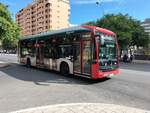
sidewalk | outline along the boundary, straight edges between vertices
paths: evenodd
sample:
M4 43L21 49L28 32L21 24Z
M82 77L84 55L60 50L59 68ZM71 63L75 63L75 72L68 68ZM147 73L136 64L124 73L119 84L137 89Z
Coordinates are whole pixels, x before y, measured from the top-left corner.
M146 64L150 64L150 60L133 60L134 63L141 63Z
M10 112L13 113L150 113L150 111L143 110L139 109L133 108L117 105L108 104L92 103L78 103L74 104L70 104L54 105L46 106L42 107L34 108L29 109L15 112Z
M0 68L1 68L9 66L9 63L1 61L0 62Z

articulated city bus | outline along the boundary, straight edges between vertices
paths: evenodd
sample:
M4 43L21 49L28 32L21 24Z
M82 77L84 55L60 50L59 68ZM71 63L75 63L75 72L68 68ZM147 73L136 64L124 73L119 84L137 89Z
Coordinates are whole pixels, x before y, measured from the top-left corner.
M19 48L18 52L19 56L19 62L28 66L28 67L33 66L46 69L58 71L62 74L65 75L73 74L75 75L93 79L95 79L107 77L113 75L117 75L119 72L119 50L117 41L115 33L112 32L106 29L100 28L99 27L83 25L84 26L73 27L66 29L35 35L24 38L19 41Z

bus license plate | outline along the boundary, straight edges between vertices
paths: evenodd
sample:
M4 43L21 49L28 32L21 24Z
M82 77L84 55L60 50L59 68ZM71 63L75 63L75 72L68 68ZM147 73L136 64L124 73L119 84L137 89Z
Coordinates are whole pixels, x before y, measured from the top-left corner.
M113 77L115 75L113 74L109 74L108 77Z
M115 75L113 74L107 74L104 76L109 77L113 77Z

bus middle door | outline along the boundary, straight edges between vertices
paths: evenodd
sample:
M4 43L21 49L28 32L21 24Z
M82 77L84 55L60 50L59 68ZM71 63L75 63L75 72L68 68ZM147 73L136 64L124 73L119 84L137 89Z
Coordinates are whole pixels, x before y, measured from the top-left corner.
M44 64L44 45L43 41L40 41L38 44L36 58L36 62L37 66L43 66Z
M73 61L74 59L73 64L73 73L76 74L81 74L82 73L81 70L81 42L77 42L73 44Z

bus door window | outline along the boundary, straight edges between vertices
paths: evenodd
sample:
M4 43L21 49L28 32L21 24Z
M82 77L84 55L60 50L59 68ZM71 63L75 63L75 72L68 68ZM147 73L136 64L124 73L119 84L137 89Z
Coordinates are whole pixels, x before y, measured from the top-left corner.
M51 58L54 59L58 59L58 54L57 50L58 46L54 45L56 46L52 46L51 49Z
M40 40L38 41L37 54L37 63L43 64L44 62L44 40Z
M73 57L74 63L73 62L74 66L74 73L82 74L81 73L81 48L80 50L81 46L80 42L78 42L74 44L73 47L73 55L74 53Z
M82 50L82 54L83 52L82 57L82 66L83 64L82 68L83 66L83 71L81 71L85 74L91 74L91 62L92 58L91 60L92 52L91 48L92 50L91 45L91 41L83 41Z

